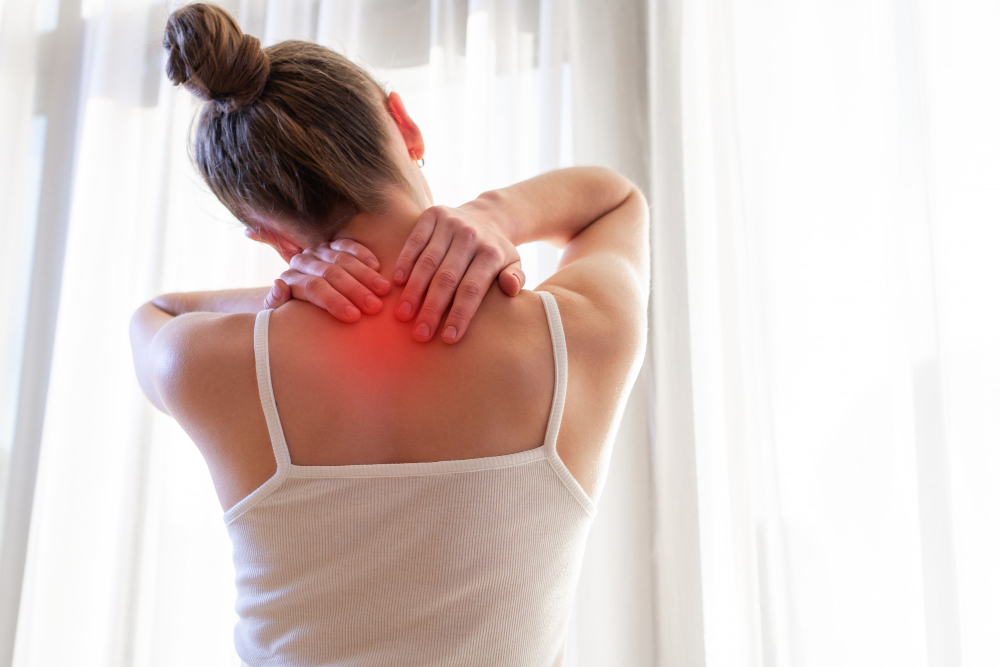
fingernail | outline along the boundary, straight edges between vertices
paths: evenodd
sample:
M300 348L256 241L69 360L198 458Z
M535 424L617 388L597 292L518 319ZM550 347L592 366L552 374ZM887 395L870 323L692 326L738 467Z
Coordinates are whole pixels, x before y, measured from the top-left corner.
M354 318L360 317L360 312L357 308L352 305L347 307L345 311L346 316L353 319Z
M426 337L430 335L430 329L428 324L421 322L423 323L418 324L414 332L417 336L422 337Z
M375 288L381 291L386 291L390 289L391 285L389 281L384 278L380 276L380 277L375 278L374 282Z
M366 265L375 270L379 269L379 264L377 260L373 259L369 259L365 261Z
M400 303L397 309L397 313L402 317L405 318L409 317L412 312L412 306L409 302L405 302L405 301Z
M366 295L364 302L365 308L368 310L375 310L381 305L381 301L376 297L371 295Z
M452 326L448 326L444 331L442 335L444 339L451 340L457 337L457 331L456 327Z
M404 271L401 269L395 272L394 279L398 282L402 281L403 280L405 275Z

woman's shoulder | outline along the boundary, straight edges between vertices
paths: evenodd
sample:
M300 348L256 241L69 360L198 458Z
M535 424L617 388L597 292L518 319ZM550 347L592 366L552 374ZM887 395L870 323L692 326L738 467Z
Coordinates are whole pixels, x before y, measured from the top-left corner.
M191 404L205 404L218 386L231 384L231 371L249 362L249 369L253 372L253 333L255 314L245 313L233 314L197 312L176 316L160 330L153 342L154 384L172 414Z
M272 475L275 468L264 415L260 407L254 348L255 313L222 314L201 312L180 315L164 326L154 341L155 384L166 408L199 448L207 463L223 508L230 507Z
M549 280L538 288L553 295L558 306L565 337L568 365L568 382L564 412L557 442L558 454L573 476L592 499L598 496L609 459L616 425L639 369L645 349L644 316L626 317L630 310L638 310L630 305L611 308L601 299L594 298L585 290L579 290Z
M226 498L232 483L221 471L248 466L251 451L269 451L266 426L259 403L254 350L254 314L189 313L177 317L163 327L153 342L154 383L166 409L198 446L208 463L221 498ZM263 457L256 457L265 466L274 464Z
M572 362L582 368L592 369L594 376L610 378L628 372L644 356L646 340L646 317L639 304L609 308L603 301L594 298L583 290L578 290L550 281L542 284L537 290L552 294L557 304ZM629 300L623 296L622 301Z

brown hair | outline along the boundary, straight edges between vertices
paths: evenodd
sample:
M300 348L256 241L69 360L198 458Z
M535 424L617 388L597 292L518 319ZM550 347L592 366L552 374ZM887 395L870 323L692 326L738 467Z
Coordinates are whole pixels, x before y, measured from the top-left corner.
M207 103L201 111L193 141L194 160L210 188L235 216L248 225L250 216L281 214L293 219L305 234L329 238L352 216L360 212L381 213L387 204L386 184L406 184L388 151L389 137L380 115L388 109L386 93L362 68L329 49L307 42L287 41L262 50L258 39L242 33L233 17L217 6L198 3L179 8L168 19L163 44L168 53L166 71L173 84L182 86Z

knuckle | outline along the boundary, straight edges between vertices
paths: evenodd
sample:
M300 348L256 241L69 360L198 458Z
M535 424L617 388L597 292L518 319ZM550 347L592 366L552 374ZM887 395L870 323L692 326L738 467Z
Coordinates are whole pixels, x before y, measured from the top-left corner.
M471 244L475 244L479 239L480 233L475 227L464 227L461 231L461 240L466 243Z
M365 298L370 294L369 290L359 283L354 286L350 289L351 296L351 300L356 303L363 303Z
M347 264L352 257L352 256L343 252L338 252L332 259L331 263L338 266L343 266Z
M494 246L486 246L480 251L483 258L491 263L498 263L502 258L499 249Z
M426 320L432 323L438 322L442 314L442 309L441 309L434 305L425 303L424 307L421 310L420 319Z
M343 269L340 266L332 264L326 264L321 271L321 277L328 282L331 282L340 278L343 273Z
M311 300L318 297L321 293L320 281L316 278L310 278L305 281L302 287L307 298Z
M458 329L460 324L470 321L472 316L472 311L468 308L459 304L457 304L452 307L449 319L451 323L456 325Z
M447 269L440 270L435 276L434 282L437 286L451 290L455 288L458 283L458 276L454 271Z
M432 272L437 267L438 261L436 257L430 254L423 254L417 263L417 268L422 271Z
M456 298L465 299L476 299L482 292L482 286L476 282L469 281L467 282L463 282L458 288L456 294ZM456 308L458 305L456 302Z
M414 231L410 237L410 242L414 245L424 246L429 239L429 235L421 231Z

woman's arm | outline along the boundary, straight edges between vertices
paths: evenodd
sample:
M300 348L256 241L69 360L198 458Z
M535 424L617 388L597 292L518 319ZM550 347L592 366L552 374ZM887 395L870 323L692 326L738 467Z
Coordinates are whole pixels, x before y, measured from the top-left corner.
M596 167L574 167L549 172L505 188L484 193L464 207L490 211L499 216L498 222L509 239L516 245L542 240L562 249L582 230L623 203L636 187L626 178L611 169Z
M264 300L271 288L255 288L187 293L176 293L161 295L140 307L134 314L130 323L130 337L135 368L138 381L144 393L153 405L164 412L169 413L156 386L157 361L155 357L154 340L161 330L178 316L194 313L256 313L264 308Z
M493 265L507 262L501 255L507 247L542 239L566 250L561 266L566 264L566 256L573 257L585 246L576 238L592 224L641 194L628 179L609 169L597 167L575 167L549 172L506 188L487 192L457 209L437 206L427 210L418 222L397 261L395 279L398 284L407 284L396 310L407 302L414 313L426 291L417 321L428 323L432 332L436 330L444 311L451 306L441 337L447 342L455 342L461 338L498 271ZM484 246L498 248L479 269L475 260L458 285L448 264L456 264L453 239L476 233L490 240ZM502 290L513 296L525 282L518 263L500 273L499 280ZM631 255L640 271L643 260L642 248L632 243ZM448 337L449 329L457 333Z
M183 293L171 293L157 296L148 304L171 316L175 316L192 312L237 313L256 313L265 308L264 303L270 289L266 287Z

